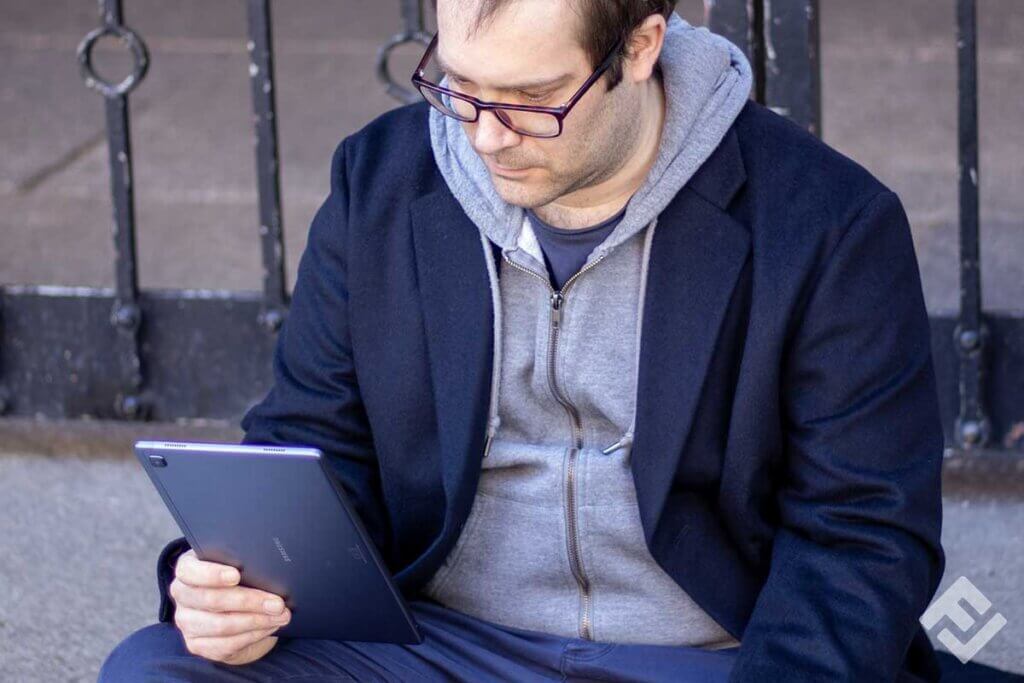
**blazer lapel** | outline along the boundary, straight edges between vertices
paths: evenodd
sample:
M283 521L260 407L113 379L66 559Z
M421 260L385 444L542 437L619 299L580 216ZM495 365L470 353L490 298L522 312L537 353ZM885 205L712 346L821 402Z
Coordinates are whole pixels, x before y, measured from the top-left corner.
M751 244L750 231L723 210L746 178L734 130L729 133L722 144L659 217L650 257L641 342L636 425L631 462L643 526L650 544L691 428L721 324L739 275L747 259Z
M453 196L445 188L416 199L410 207L419 290L424 317L440 444L442 475L451 520L453 510L461 514L472 500L484 442L491 381L493 336L493 316L489 281L480 233Z

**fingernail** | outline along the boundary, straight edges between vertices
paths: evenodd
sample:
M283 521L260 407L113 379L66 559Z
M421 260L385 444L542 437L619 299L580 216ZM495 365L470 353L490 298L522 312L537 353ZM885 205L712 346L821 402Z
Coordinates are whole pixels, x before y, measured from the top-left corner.
M274 614L280 613L283 610L284 606L283 602L279 600L266 600L263 604L265 611Z
M237 574L237 570L222 570L221 575L221 579L226 582L232 582L236 580Z

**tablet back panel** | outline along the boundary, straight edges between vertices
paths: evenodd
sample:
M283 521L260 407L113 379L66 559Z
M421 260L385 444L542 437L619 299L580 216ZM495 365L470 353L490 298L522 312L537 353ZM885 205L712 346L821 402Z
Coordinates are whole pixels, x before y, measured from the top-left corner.
M408 643L421 642L415 622L344 492L329 471L320 450L305 448L141 441L134 448L137 456L199 558L240 568L242 584L283 596L293 615L290 623L276 632L280 636Z

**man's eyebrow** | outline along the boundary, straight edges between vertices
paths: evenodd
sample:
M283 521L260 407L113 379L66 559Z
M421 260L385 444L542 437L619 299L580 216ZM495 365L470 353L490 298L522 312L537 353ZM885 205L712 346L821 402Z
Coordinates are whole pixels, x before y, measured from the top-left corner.
M553 78L545 78L521 81L517 83L504 85L495 89L508 91L515 90L522 90L559 84L567 79L571 78L572 74L567 73ZM446 62L438 50L434 55L438 68L446 74L458 80L466 82L472 82L472 79L466 77L458 73L449 66Z

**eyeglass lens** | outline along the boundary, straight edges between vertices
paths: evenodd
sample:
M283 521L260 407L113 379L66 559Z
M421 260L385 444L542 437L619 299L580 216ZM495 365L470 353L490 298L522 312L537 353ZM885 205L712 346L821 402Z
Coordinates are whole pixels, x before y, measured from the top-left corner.
M558 134L559 130L558 119L554 116L546 113L504 109L492 109L491 111L507 125L517 131L530 135L541 136L553 136ZM462 121L472 121L477 118L475 105L469 101L427 88L422 86L420 89L425 99L442 113Z

